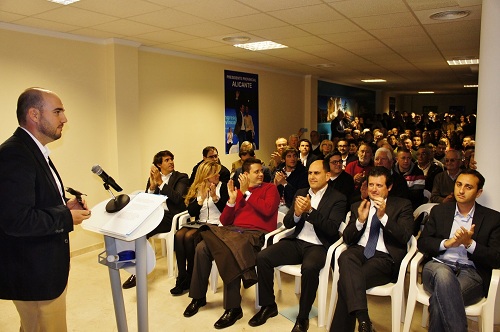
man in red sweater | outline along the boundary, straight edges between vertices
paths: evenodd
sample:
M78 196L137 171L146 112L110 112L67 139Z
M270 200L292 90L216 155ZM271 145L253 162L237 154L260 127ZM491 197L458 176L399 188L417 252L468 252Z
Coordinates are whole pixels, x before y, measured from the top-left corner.
M215 259L223 279L222 271L233 271L232 267L227 266L242 258L232 256L225 259L217 259L221 249L227 252L234 250L233 246L239 246L250 252L238 252L238 256L252 257L253 261L245 262L252 270L255 265L255 243L250 243L254 238L276 229L279 200L278 190L274 184L262 182L264 177L261 161L250 157L243 164L242 168L243 172L239 177L240 189L235 188L231 179L228 184L229 199L219 221L225 226L201 233L204 240L197 245L189 296L193 299L184 312L184 317L190 317L196 314L200 307L206 306L206 295L209 277L212 266L212 260ZM213 326L218 329L229 327L242 317L240 288L242 276L240 275L228 282L224 282L224 314ZM224 245L217 246L211 246L211 240L222 240Z

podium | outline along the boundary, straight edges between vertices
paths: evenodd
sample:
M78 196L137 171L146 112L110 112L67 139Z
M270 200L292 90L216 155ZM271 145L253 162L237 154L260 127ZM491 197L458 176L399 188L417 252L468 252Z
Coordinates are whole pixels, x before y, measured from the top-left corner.
M127 332L128 330L126 315L119 271L119 268L124 268L131 273L135 272L136 276L137 311L138 329L139 332L144 332L148 331L148 308L147 277L148 269L152 270L156 261L154 253L146 239L146 235L157 227L163 218L164 210L161 204L131 233L127 235L112 234L105 231L101 228L117 213L109 213L104 210L109 200L105 200L92 208L92 217L84 221L82 224L83 229L104 235L106 255L115 255L120 251L124 249L129 249L135 245L135 265L129 263L122 266L112 266L116 263L107 263L111 286L117 327L119 332ZM131 197L131 203L135 197Z

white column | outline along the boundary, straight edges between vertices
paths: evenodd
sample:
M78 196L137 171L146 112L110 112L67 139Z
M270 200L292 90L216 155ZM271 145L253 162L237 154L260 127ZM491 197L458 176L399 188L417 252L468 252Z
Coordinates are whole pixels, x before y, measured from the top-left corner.
M500 164L500 154L495 146L498 144L498 133L500 129L500 114L499 110L500 102L500 95L498 88L500 85L500 64L498 60L500 56L500 20L497 19L500 15L500 1L496 0L483 0L482 5L480 51L478 102L478 110L476 140L476 148L475 157L478 163L478 169L484 176L486 180L483 194L478 201L482 204L496 210L500 211L500 176L498 176L498 168ZM497 304L495 310L495 323L500 324L500 305Z

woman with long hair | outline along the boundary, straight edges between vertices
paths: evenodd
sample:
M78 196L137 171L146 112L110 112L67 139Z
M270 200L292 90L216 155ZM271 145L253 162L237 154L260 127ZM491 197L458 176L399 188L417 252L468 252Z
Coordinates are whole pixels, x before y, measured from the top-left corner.
M219 218L228 200L228 193L226 184L219 181L219 174L221 169L221 165L214 161L204 161L198 167L193 184L191 185L185 198L185 203L187 207L189 215L197 221L220 225ZM198 227L194 228L188 225L184 226L175 233L174 240L178 270L178 275L175 287L170 290L172 295L180 295L189 289L193 269L195 250L195 235Z

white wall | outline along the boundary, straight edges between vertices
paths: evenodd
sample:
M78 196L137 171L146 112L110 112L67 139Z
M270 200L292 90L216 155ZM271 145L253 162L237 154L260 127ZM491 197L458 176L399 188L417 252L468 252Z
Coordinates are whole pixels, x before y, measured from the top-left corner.
M128 192L144 188L153 155L160 150L169 149L175 154L176 169L190 174L192 168L201 158L201 150L208 145L215 145L222 154L224 150L224 69L255 73L259 75L260 147L257 156L267 161L274 148L275 137L295 134L305 121L305 78L286 74L157 52L140 48L133 44L116 41L105 43L99 40L85 41L74 40L68 35L48 36L0 29L0 115L0 143L8 138L17 126L15 111L18 96L26 87L39 86L53 90L60 96L65 106L68 119L61 139L50 144L51 156L66 185L87 193L90 207L109 197L100 179L89 171L97 162ZM71 235L72 252L89 247L102 242L102 237L78 228ZM228 167L239 157L221 155L223 164Z

